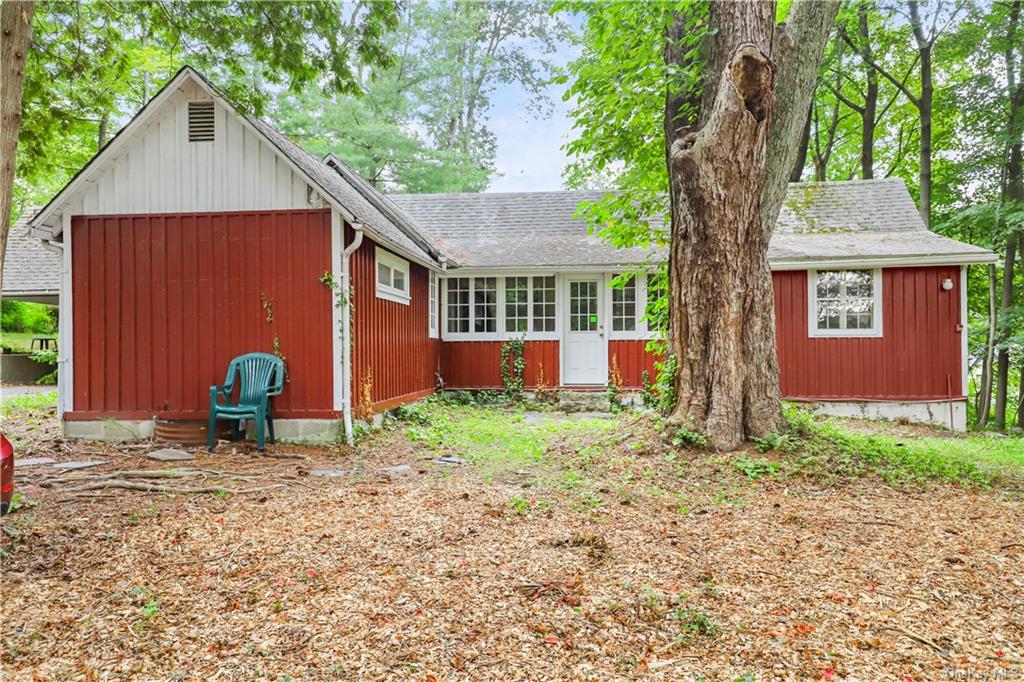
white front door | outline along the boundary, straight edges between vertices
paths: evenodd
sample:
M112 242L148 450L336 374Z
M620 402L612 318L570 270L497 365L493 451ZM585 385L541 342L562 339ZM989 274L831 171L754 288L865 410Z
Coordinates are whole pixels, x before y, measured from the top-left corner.
M564 309L568 318L565 322L563 342L563 380L566 385L606 385L608 375L607 358L607 346L605 337L603 311L603 278L599 276L577 276L568 278L566 282L566 305Z

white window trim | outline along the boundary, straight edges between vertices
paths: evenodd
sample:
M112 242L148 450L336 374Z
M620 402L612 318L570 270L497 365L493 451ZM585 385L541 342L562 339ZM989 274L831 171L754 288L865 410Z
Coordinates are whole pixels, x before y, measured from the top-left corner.
M375 250L374 277L376 285L376 297L405 305L410 305L411 297L409 291L411 286L410 279L410 267L408 261L389 252L376 245ZM404 273L405 290L381 284L378 278L379 264L383 264L395 271Z
M634 272L636 292L635 325L635 330L615 330L613 317L614 305L614 288L611 283L617 275L629 272L625 270L605 274L605 287L607 292L605 300L606 319L605 324L609 340L644 340L654 338L655 334L649 332L643 315L646 308L647 297L646 293L647 276L645 272Z
M545 340L559 340L561 332L561 297L559 293L561 278L557 272L519 272L505 271L483 272L465 272L451 271L441 279L441 311L440 319L442 341L490 341L523 338L528 341ZM469 325L472 330L475 320L475 280L479 277L496 277L497 308L495 332L450 332L448 328L448 284L451 279L466 278L470 279L470 312ZM528 277L529 332L505 332L506 317L505 301L506 277ZM533 277L545 277L555 276L555 327L553 331L538 332L532 331L533 323Z
M440 294L441 280L435 271L429 271L428 276L428 338L439 338L439 332L440 314L438 305Z
M882 289L883 285L882 270L878 268L871 268L873 277L873 329L819 329L817 323L817 269L807 271L808 279L808 308L807 312L808 336L812 338L879 338L883 336L883 317L882 304L883 298ZM870 268L840 267L836 268L823 268L822 271L840 271L869 269Z

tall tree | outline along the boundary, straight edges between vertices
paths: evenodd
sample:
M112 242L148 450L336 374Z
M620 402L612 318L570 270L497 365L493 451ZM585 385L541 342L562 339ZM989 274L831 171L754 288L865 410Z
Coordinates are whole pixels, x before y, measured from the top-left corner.
M358 86L354 71L362 65L386 63L390 57L383 37L396 25L394 2L366 2L344 3L339 0L300 2L191 2L179 1L146 3L126 2L81 3L62 0L41 3L32 18L35 34L27 56L23 97L15 105L23 114L14 131L21 148L17 166L30 169L54 167L53 140L65 140L62 130L67 126L92 125L93 141L102 142L101 127L117 113L122 80L132 66L128 44L139 38L139 26L145 27L147 46L160 46L175 57L175 66L189 62L212 76L232 100L259 114L274 91L286 87L299 91L312 82L332 92L357 92ZM13 184L6 174L0 177L4 206L10 206ZM10 220L6 214L0 227L6 235ZM19 2L4 2L2 7L14 9Z
M7 234L12 210L13 185L16 169L18 134L21 123L21 100L26 58L31 41L32 25L35 3L6 0L0 6L0 79L0 151L0 231L0 281L3 274L3 256L6 251Z
M839 3L800 0L790 8L791 21L776 28L775 3L737 3L722 0L710 3L711 34L705 48L704 86L696 119L683 120L666 140L672 205L669 277L671 318L668 347L677 360L677 404L671 421L706 431L714 446L731 450L747 437L759 437L777 428L780 416L773 291L766 251L784 196L827 40Z
M1006 70L1006 98L1007 104L1006 143L1001 202L1005 211L1020 211L1024 206L1024 172L1022 166L1022 138L1024 134L1024 60L1019 51L1018 34L1021 17L1021 0L1014 0L1010 5L1003 56ZM1024 251L1018 253L1018 246L1024 245L1024 230L1006 225L1006 242L1004 254L1002 288L1000 297L1002 321L996 364L996 383L995 416L996 427L1002 430L1006 429L1011 357L1008 342L1010 334L1010 321L1015 305L1015 259L1019 258L1024 262Z
M398 28L388 40L395 59L388 66L366 69L359 74L361 94L326 97L315 87L298 97L290 95L281 98L274 119L288 133L302 136L304 142L319 151L331 151L355 166L367 179L393 190L416 192L481 191L495 174L495 137L487 120L491 92L498 83L511 84L526 94L534 113L542 114L550 104L544 93L552 68L546 59L566 37L567 26L559 14L550 13L547 3L470 2L459 0L436 6L420 0L402 5Z
M906 78L897 77L869 52L861 50L860 54L865 63L900 91L917 110L920 128L919 153L919 194L920 214L926 226L931 226L932 210L932 183L934 104L935 90L933 80L934 75L933 60L936 42L953 23L966 4L964 0L959 0L951 8L950 3L940 0L932 6L930 15L922 15L920 0L906 0L906 12L897 10L909 23L917 59L918 71L918 91L913 91ZM842 32L844 38L856 51L857 46L846 32Z

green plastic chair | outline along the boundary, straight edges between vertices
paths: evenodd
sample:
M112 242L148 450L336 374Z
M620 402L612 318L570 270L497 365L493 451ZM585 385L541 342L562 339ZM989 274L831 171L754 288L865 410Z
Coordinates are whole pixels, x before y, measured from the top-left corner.
M235 358L230 362L224 385L210 387L210 401L208 451L213 452L216 442L216 419L233 420L231 438L234 442L240 438L240 420L245 419L255 419L258 449L261 453L265 450L264 426L268 426L270 442L275 442L270 398L282 393L284 378L284 362L276 356L264 353L249 353ZM232 403L231 395L235 387L236 376L240 379L238 403Z

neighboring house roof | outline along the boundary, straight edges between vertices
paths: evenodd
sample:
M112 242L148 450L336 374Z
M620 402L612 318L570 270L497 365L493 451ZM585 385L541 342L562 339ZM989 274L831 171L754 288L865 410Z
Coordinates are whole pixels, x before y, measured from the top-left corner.
M382 212L375 204L388 202L379 192L368 183L354 184L350 179L300 147L270 125L241 111L225 98L213 84L193 68L185 66L128 122L103 149L99 151L39 213L31 223L38 235L59 232L59 227L52 231L45 224L79 179L87 175L90 168L99 166L101 158L116 153L116 141L142 122L148 113L158 108L166 93L170 93L187 78L191 78L227 108L243 119L303 175L327 199L358 222L366 226L373 237L407 255L426 263L435 264L444 252L412 221L394 221Z
M30 236L29 223L38 210L38 206L24 211L19 219L9 230L3 270L2 295L4 299L19 300L29 300L55 303L59 294L61 274L59 254L45 248L40 239Z
M773 269L796 268L845 262L883 265L888 262L978 263L995 261L993 252L927 231L903 180L891 178L879 180L792 184L767 253ZM632 265L666 258L666 250L616 249L594 235L588 235L585 222L573 217L579 202L600 198L605 193L592 191L537 192L533 193L392 195L392 199L434 232L462 267L586 267Z

